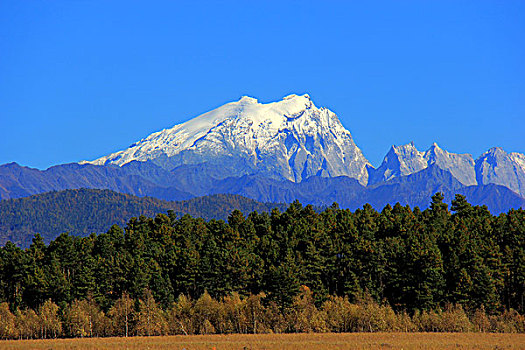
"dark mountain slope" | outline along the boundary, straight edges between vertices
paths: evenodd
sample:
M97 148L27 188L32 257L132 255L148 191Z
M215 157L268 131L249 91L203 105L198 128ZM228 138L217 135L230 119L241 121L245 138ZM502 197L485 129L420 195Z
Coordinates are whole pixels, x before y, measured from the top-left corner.
M398 202L403 205L417 206L421 208L425 208L429 205L431 196L437 192L441 192L445 194L453 193L464 186L453 177L451 173L436 166L431 166L416 173L409 175L400 177L396 177L386 182L380 183L370 187L364 200L376 208L382 208L387 204L393 205ZM450 200L447 195L447 200Z
M245 176L238 178L230 178L218 181L214 184L213 191L220 193L231 193L238 194L255 199L262 202L281 202L290 203L296 200L306 204L312 204L318 206L325 206L336 202L344 204L350 201L356 201L367 190L357 180L343 176L331 178L316 176L311 177L300 183L295 183L285 180L281 181L255 176Z
M443 192L446 202L450 203L456 194L465 195L470 204L477 205L486 205L492 213L497 214L507 211L512 208L517 209L521 207L525 209L525 199L504 186L494 185L463 186L449 171L442 169L432 164L427 168L411 175L399 177L368 187L364 197L359 199L370 204L375 208L380 210L387 204L393 205L398 202L403 205L417 206L425 210L430 204L430 197L437 192ZM347 208L356 208L363 204L358 203L347 203Z
M76 235L88 235L93 232L97 233L106 232L112 224L125 225L131 217L143 215L152 216L172 210L179 216L187 213L195 217L202 217L206 219L226 219L235 208L247 213L254 211L269 211L274 205L260 203L254 200L237 195L223 194L194 198L190 200L177 202L170 202L148 197L139 197L118 193L108 190L81 189L75 190L55 191L24 198L5 200L0 201L0 245L9 240L21 246L25 247L29 245L34 234L39 232L47 243L63 232L69 232Z
M312 204L318 206L327 206L336 201L342 208L356 209L368 203L380 211L386 204L398 203L423 208L428 207L432 195L437 192L444 192L447 203L458 193L464 194L471 203L478 205L487 205L490 211L496 214L507 211L512 208L525 207L525 199L505 187L497 185L470 186L466 188L448 171L433 165L416 173L399 177L367 187L362 186L357 180L343 176L330 178L318 176L313 176L299 183L253 175L216 179L210 175L214 172L204 164L197 166L183 166L169 172L151 163L132 162L121 167L69 164L53 167L44 171L22 167L13 163L0 166L0 194L5 198L26 196L30 194L74 188L100 188L140 196L148 196L168 200L186 200L190 198L214 194L227 193L248 197L260 202L273 203L290 203L296 199L305 204ZM53 232L70 230L82 234L90 233L95 226L86 223L80 230L78 226L56 226L50 231L44 226L40 227L41 232ZM197 210L194 216L215 217L222 217L236 207L226 206L220 209L222 213L213 215ZM163 212L172 208L161 205L148 213ZM4 237L14 230L9 227L2 232ZM125 222L129 217L120 217L119 223ZM132 215L140 215L140 210L134 210ZM19 241L23 239L12 236L11 239ZM23 231L32 235L33 230ZM103 224L111 222L107 219Z
M183 200L196 196L179 189L176 178L172 177L170 173L150 163L149 164L134 162L123 167L113 166L98 166L87 164L82 165L74 163L58 165L42 171L21 166L16 163L5 164L0 166L0 199L19 198L46 192L83 188L106 189L141 196L147 195L170 200Z
M463 194L472 205L486 205L493 214L497 214L508 211L510 209L525 208L525 199L506 187L501 185L489 184L490 185L472 186L465 187L456 191L456 193Z

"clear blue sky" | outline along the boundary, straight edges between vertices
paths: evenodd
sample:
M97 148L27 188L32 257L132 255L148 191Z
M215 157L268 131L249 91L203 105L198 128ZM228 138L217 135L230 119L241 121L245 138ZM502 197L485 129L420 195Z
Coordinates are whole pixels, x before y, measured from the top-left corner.
M317 106L325 106L336 112L372 164L378 166L391 145L414 141L419 149L426 150L434 141L451 152L470 153L476 158L490 147L501 146L507 151L525 152L525 1L257 1L20 1L0 0L0 164L11 162L42 169L61 163L93 159L124 148L155 131L175 125L244 95L253 96L264 102L277 100L291 93L309 93Z

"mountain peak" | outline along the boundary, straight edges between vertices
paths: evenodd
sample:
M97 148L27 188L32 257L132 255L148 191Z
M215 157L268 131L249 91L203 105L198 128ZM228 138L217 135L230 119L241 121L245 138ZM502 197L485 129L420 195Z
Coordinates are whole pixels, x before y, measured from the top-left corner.
M369 184L373 184L384 181L387 181L395 177L408 175L419 171L425 168L426 164L423 158L424 153L417 150L413 141L410 143L398 146L392 145L389 151L385 157L381 165L376 169L369 170L370 173Z
M476 161L476 165L478 176L478 182L485 184L494 184L506 186L513 191L525 197L525 155L518 153L508 153L500 147L493 147L479 157Z
M248 96L242 96L239 100L238 102L241 103L258 103L258 100L255 98Z
M461 154L451 153L441 148L434 142L425 153L417 151L413 143L400 146L392 146L380 167L369 170L369 184L375 184L383 181L387 181L395 177L409 175L432 166L448 171L460 182L465 186L494 184L504 186L525 197L525 155L520 153L507 153L500 147L492 147L475 161L471 154Z
M499 147L493 147L491 148L480 157L482 157L485 155L489 154L492 155L503 155L503 156L507 155L507 152L504 151L503 148Z
M439 156L444 154L448 154L448 152L440 148L436 142L433 142L429 148L425 153L425 157L432 163L436 162L436 157L440 157Z
M260 103L253 97L243 96L240 100L226 104L178 125L152 134L123 151L117 152L88 163L99 165L106 164L124 165L133 161L150 161L167 170L171 170L183 165L196 164L220 164L230 176L260 173L273 177L299 182L313 175L332 177L343 175L358 179L362 184L366 184L368 176L366 168L369 163L355 144L349 131L345 129L335 114L328 109L315 107L309 95L298 95L292 94L279 101L268 103Z
M317 109L313 103L309 95L308 94L300 95L292 94L285 97L280 101L274 103L276 107L283 109L283 112L290 119L290 114L295 115L294 117L298 116L303 111L312 108Z
M404 154L408 153L419 152L415 146L414 142L412 140L411 142L403 145L395 146L397 145L392 145L391 148L391 152L393 152L396 154Z
M283 100L288 100L300 98L304 99L311 100L310 96L307 94L299 95L295 94L291 94L289 95L284 97Z
M370 184L388 180L400 176L405 176L416 173L433 165L435 165L444 170L450 171L459 181L465 185L471 185L476 184L476 178L474 170L474 162L471 155L467 154L458 154L450 153L442 149L434 142L426 152L422 152L417 149L412 141L411 143L400 146L393 146L385 158L380 167L370 172Z

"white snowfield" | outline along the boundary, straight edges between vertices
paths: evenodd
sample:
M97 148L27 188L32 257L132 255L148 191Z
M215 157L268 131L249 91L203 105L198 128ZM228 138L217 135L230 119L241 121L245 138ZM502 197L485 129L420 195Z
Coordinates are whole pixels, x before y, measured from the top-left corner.
M171 128L154 133L126 149L92 161L80 162L98 165L115 164L121 166L133 161L150 161L167 170L172 170L184 165L211 165L213 176L222 177L256 174L299 182L313 175L332 177L344 175L356 179L363 185L369 185L416 173L434 164L450 173L464 186L493 184L504 185L525 198L525 155L520 153L507 153L500 148L492 148L474 161L472 155L450 153L442 149L435 143L425 152L418 151L413 143L392 147L378 168L374 169L354 142L350 133L341 123L336 115L328 109L315 107L309 95L290 95L274 103L259 103L255 98L244 96L238 101L229 103Z
M355 144L349 131L345 129L335 114L328 109L316 107L307 94L300 96L291 94L280 101L264 104L251 97L244 96L238 101L229 103L174 127L157 132L123 150L87 163L98 165L113 164L121 166L132 161L152 161L164 168L170 170L184 164L199 164L209 162L218 162L223 157L243 159L243 165L234 176L256 171L297 182L313 175L330 176L345 175L359 180L362 184L366 185L368 177L367 167L369 163Z

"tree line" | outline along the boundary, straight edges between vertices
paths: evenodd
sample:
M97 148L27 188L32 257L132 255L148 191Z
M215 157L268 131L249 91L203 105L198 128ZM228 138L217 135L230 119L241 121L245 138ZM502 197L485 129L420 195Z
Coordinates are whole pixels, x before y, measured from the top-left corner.
M250 334L296 332L436 332L525 332L525 318L513 310L489 316L482 307L469 315L460 305L447 305L444 309L417 311L411 315L404 311L395 312L388 304L379 304L366 295L351 303L347 297L331 296L318 307L314 303L313 294L307 286L302 286L290 306L281 311L274 302L265 303L266 295L262 293L243 297L235 292L218 300L214 299L206 291L197 301L182 295L167 309L163 310L153 297L151 291L145 290L143 298L134 300L125 292L105 314L93 299L75 300L62 309L51 300L45 301L36 312L30 309L10 311L6 302L0 304L0 339L25 339L71 337L136 336L212 334Z
M335 330L327 317L329 303L349 305L376 305L376 309L387 308L397 319L405 317L406 329L443 330L441 318L462 313L466 329L477 323L476 318L486 320L483 330L502 330L501 324L522 324L508 327L517 331L523 330L525 275L525 211L520 209L494 216L483 206L471 206L462 195L457 195L449 208L437 192L427 210L398 205L387 205L380 213L367 204L354 212L340 208L335 204L320 212L294 201L285 211L253 212L246 216L237 210L232 211L227 221L196 218L186 215L178 218L173 211L151 218L143 216L129 220L124 230L116 225L104 234L78 238L64 233L46 245L38 234L27 250L8 242L0 250L0 303L16 319L27 313L29 318L40 317L44 305L55 305L62 329L44 332L47 337L54 333L73 336L68 321L71 307L92 307L105 315L106 319L115 321L112 311L126 295L131 301L128 331L141 334L137 316L149 301L158 308L168 333L175 321L166 315L184 300L191 301L189 309L196 308L199 300L207 296L221 305L232 298L245 302L256 297L274 321L260 321L260 331L294 331L311 329L290 326L290 310L296 310L297 300L308 288L315 316L307 317L311 321L318 319L320 326L311 330ZM185 325L185 333L203 333L202 327L215 332L231 332L216 319L207 318L209 325ZM273 322L280 317L285 325L277 327ZM353 326L342 330L367 330ZM112 331L98 335L117 334ZM368 331L380 328L370 326Z

